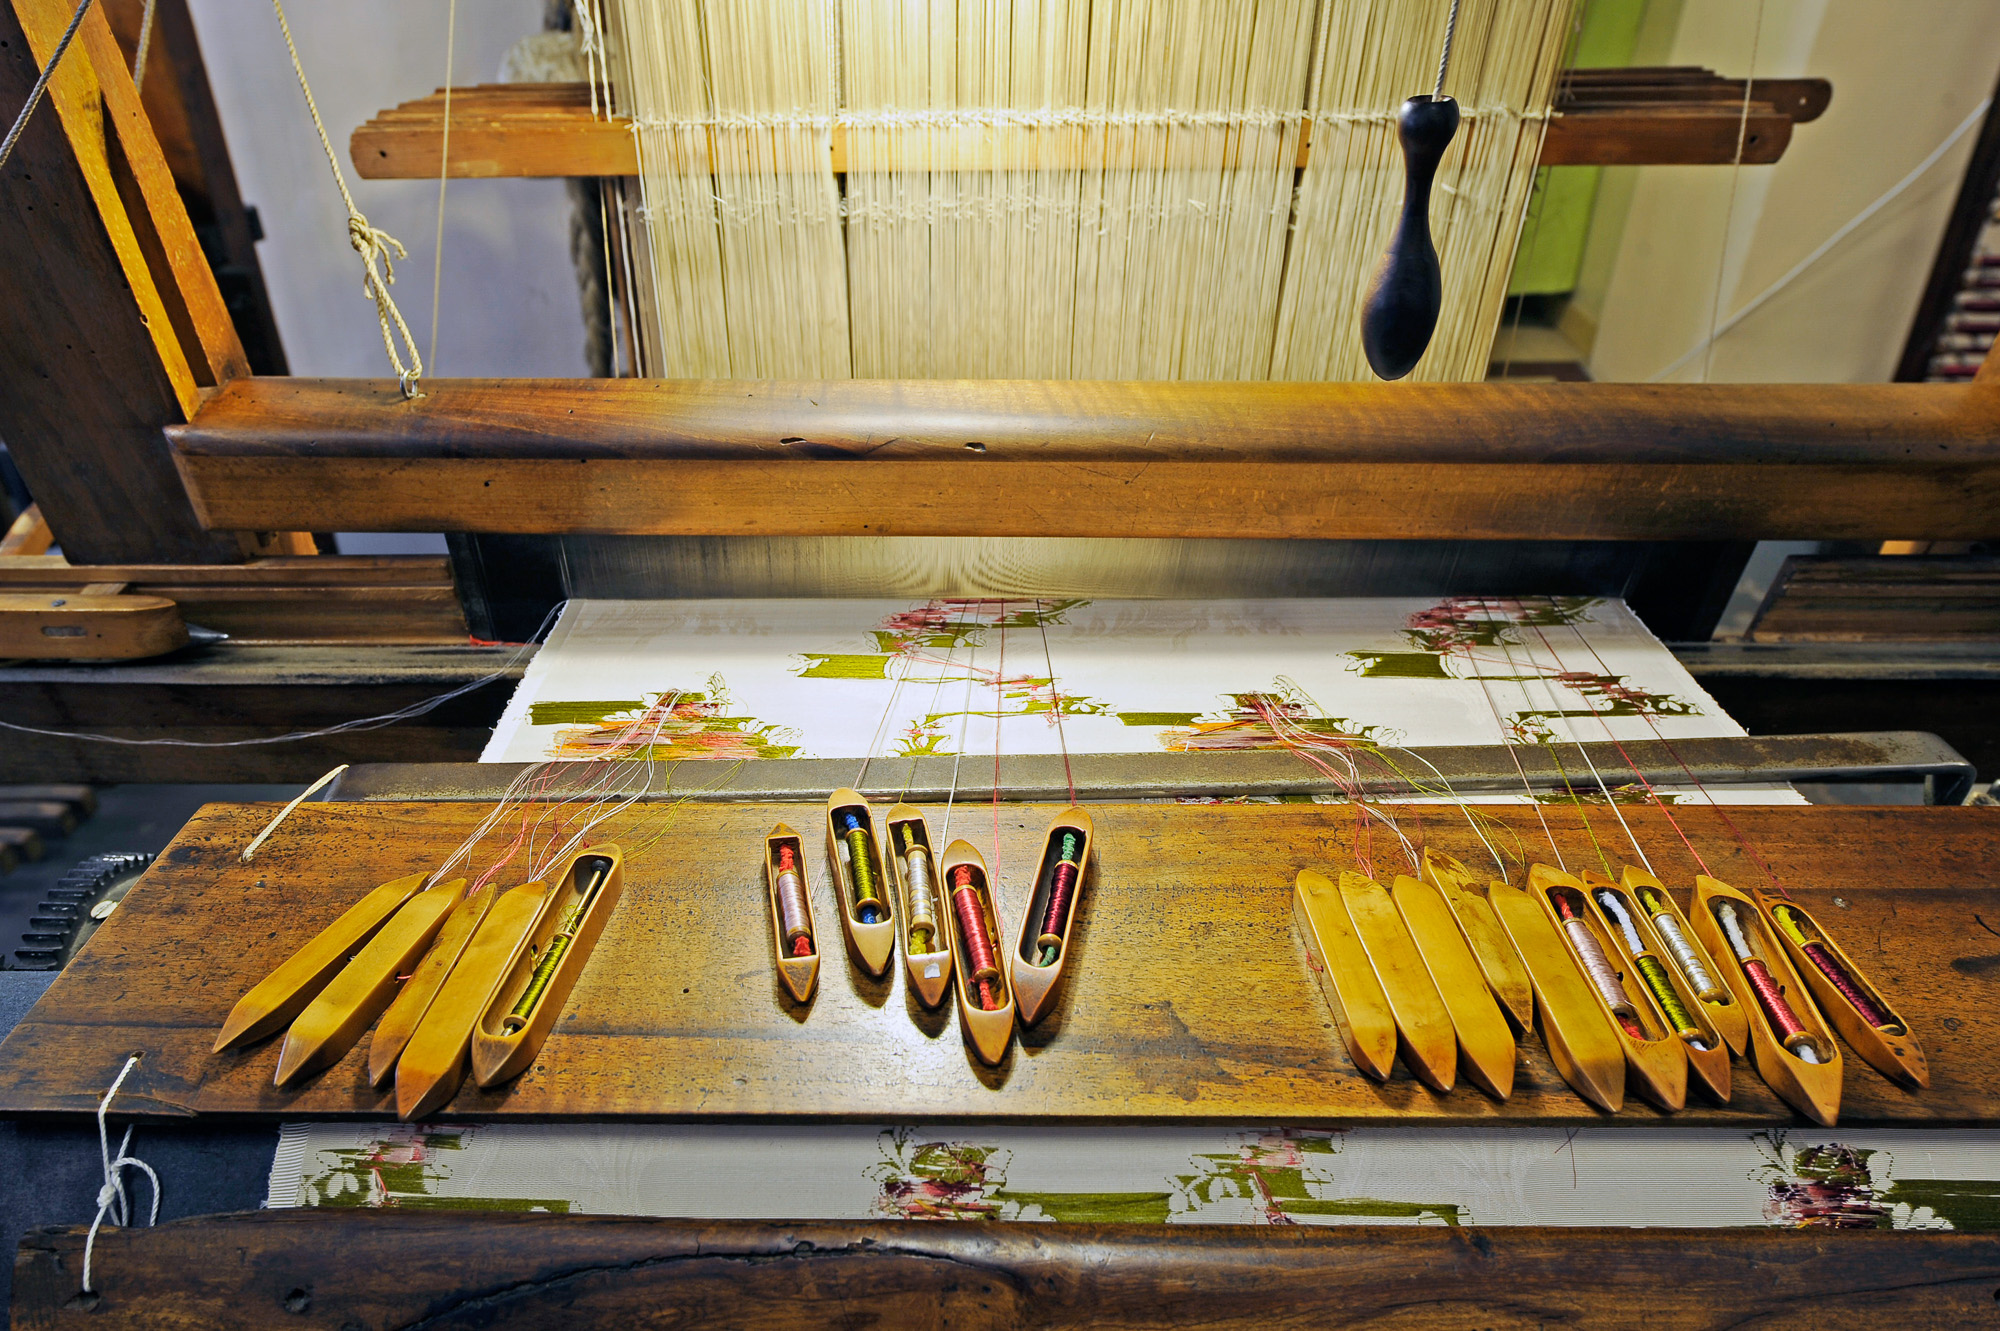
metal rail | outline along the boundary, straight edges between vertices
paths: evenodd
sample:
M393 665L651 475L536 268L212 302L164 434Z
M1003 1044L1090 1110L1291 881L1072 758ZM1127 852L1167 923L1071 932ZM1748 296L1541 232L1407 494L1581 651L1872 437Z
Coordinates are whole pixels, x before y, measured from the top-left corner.
M1941 739L1925 732L1893 731L1844 734L1595 742L1580 747L1614 786L1634 781L1634 768L1649 784L1714 786L1812 781L1925 782L1928 803L1961 803L1975 778L1974 767ZM1284 798L1344 793L1288 751L1072 755L1067 766L1059 755L1003 755L998 790L1003 800L1067 802L1072 780L1078 800L1113 801L1192 796ZM853 784L870 798L941 802L953 790L954 757L920 757L912 759L878 758L869 763L866 784L856 784L860 758L674 761L657 765L648 790L646 768L636 762L610 792L650 800L820 802L833 789ZM1524 777L1538 791L1597 789L1575 746L1483 745L1356 750L1360 791L1369 797L1518 792ZM496 801L525 763L357 764L329 789L327 799L344 801ZM565 799L604 777L602 763L561 763L540 799ZM959 792L991 793L993 783L983 766L976 777L960 771Z

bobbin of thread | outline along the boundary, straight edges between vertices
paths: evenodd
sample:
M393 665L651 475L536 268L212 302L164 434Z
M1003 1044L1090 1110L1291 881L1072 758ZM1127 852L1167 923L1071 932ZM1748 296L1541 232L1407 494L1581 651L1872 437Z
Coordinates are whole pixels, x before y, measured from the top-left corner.
M1007 1054L1018 1013L1006 972L1001 967L1007 943L993 903L993 880L977 851L963 839L952 841L936 865L948 900L947 920L943 921L955 968L953 979L963 1035L978 1058L987 1065L998 1065Z
M772 942L779 981L795 1002L808 1002L816 989L820 958L809 882L800 839L790 827L779 822L766 837L764 870L770 903Z
M1678 920L1662 901L1650 893L1642 893L1642 900L1655 929L1699 1001L1711 1003L1723 1001L1725 991L1719 981L1711 972L1697 949L1687 937Z
M1760 943L1753 940L1735 904L1727 899L1715 903L1715 913L1736 960L1780 1044L1803 1061L1818 1064L1826 1061L1820 1042L1794 1010L1760 952Z
M1712 1047L1702 1043L1703 1034L1677 993L1663 964L1651 951L1625 898L1614 888L1600 887L1592 893L1601 910L1610 920L1640 976L1641 982L1668 1026L1676 1036L1701 1048Z
M1900 1035L1906 1030L1829 949L1824 935L1810 918L1794 907L1778 903L1770 908L1772 916L1807 959L1861 1018L1871 1026L1886 1033Z
M1575 892L1558 888L1548 893L1564 932L1586 977L1618 1024L1635 1039L1645 1038L1636 1010L1624 989L1619 974L1581 913Z
M843 930L850 947L851 957L870 978L884 976L896 951L897 935L885 885L885 869L876 835L873 814L864 797L849 787L831 793L825 807L826 850Z

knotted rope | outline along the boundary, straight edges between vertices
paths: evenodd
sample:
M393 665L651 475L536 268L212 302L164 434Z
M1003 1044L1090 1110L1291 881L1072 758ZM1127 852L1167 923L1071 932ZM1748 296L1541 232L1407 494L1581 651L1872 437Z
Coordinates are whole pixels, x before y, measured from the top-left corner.
M312 120L332 170L333 177L348 214L347 225L350 243L364 262L364 290L375 302L385 348L407 400L419 397L422 362L412 334L388 290L394 279L392 251L396 259L407 258L406 248L385 230L372 226L356 206L316 106L280 0L272 2ZM409 358L407 367L396 345L398 335Z
M128 1125L115 1159L108 1145L107 1113L109 1106L128 1075L141 1059L137 1052L129 1057L98 1106L97 1116L104 1181L97 1195L98 1209L87 1236L82 1265L81 1293L94 1294L91 1271L95 1238L108 1213L119 1227L128 1224L129 1205L122 1177L122 1170L129 1166L142 1171L152 1184L152 1201L148 1224L157 1224L160 1200L160 1180L151 1166L127 1153L135 1125Z

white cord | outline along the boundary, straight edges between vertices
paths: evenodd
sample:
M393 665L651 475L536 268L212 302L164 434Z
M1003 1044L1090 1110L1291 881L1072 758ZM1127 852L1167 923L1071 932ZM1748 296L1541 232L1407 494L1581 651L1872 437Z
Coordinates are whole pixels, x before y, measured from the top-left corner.
M289 815L304 801L336 779L349 768L349 764L341 763L310 785L291 801L249 842L241 853L241 860L246 863L250 862L256 850Z
M115 1159L109 1149L107 1119L108 1108L127 1077L140 1060L140 1054L130 1055L97 1107L97 1118L104 1181L97 1196L98 1209L87 1236L82 1265L81 1293L94 1294L91 1273L95 1238L108 1213L119 1227L128 1224L128 1201L122 1179L122 1170L129 1166L142 1171L152 1184L152 1201L148 1224L157 1224L160 1199L160 1181L155 1171L143 1161L127 1153L135 1125L128 1125Z
M142 91L156 8L157 0L146 0L142 15L142 19L134 58L133 77L135 92Z
M1962 137L1983 120L1992 103L1990 96L1981 101L1944 140L1895 185L1842 226L1783 275L1715 328L1708 336L1666 367L1650 376L1648 382L1661 382L1705 352L1713 342L1732 330L1779 293L1832 249L1913 185L1934 166Z

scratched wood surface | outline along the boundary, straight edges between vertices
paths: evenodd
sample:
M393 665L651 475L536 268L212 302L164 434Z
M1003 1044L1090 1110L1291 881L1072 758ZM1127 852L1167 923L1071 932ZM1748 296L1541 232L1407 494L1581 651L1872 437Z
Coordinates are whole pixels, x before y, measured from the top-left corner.
M1986 1234L1780 1230L1013 1224L982 1222L777 1223L586 1217L388 1211L274 1211L206 1217L100 1233L94 1255L95 1296L78 1296L82 1229L29 1230L16 1256L13 1317L16 1328L257 1328L741 1327L769 1331L856 1325L922 1329L1126 1327L1295 1329L1390 1327L1403 1331L1653 1328L1659 1331L1992 1327L2000 1238Z
M1350 864L1355 814L1342 806L1103 805L1068 981L1055 1009L993 1069L981 1068L962 1042L955 1015L915 1005L900 965L875 982L831 952L814 1003L800 1007L782 996L775 977L758 858L765 831L809 805L650 807L604 826L629 851L627 890L534 1068L508 1087L460 1093L451 1116L917 1119L1347 1122L1369 1120L1593 1122L1601 1118L1559 1080L1537 1038L1524 1039L1514 1098L1501 1107L1469 1087L1437 1097L1399 1069L1386 1085L1368 1082L1350 1067L1290 921L1296 869ZM431 863L482 815L482 805L303 805L247 866L237 856L272 807L213 805L199 813L0 1050L0 1114L89 1111L131 1051L145 1053L116 1106L129 1115L386 1116L390 1100L365 1089L365 1047L294 1091L272 1087L277 1041L215 1055L209 1045L241 992L368 889ZM1850 1059L1843 1123L2000 1124L2000 819L1980 808L1737 807L1729 817L1914 1022L1936 1076L1929 1092L1906 1092ZM999 905L1015 930L1051 808L1005 805L999 810ZM1634 1103L1620 1121L1732 1124L1790 1122L1790 1114L1740 1062L1733 1103L1720 1108L1696 1098L1673 1119ZM1750 887L1761 877L1711 809L1681 808L1676 815L1717 876ZM1696 866L1658 810L1625 810L1663 878L1685 897ZM1411 809L1400 816L1431 843L1475 864L1479 846L1456 809ZM1542 809L1572 867L1595 860L1575 808ZM994 814L961 802L950 830L992 853ZM1528 847L1543 844L1535 809L1497 809ZM1372 849L1389 869L1392 840L1378 828ZM833 907L823 873L814 874L823 919ZM1596 835L1617 832L1599 810Z

